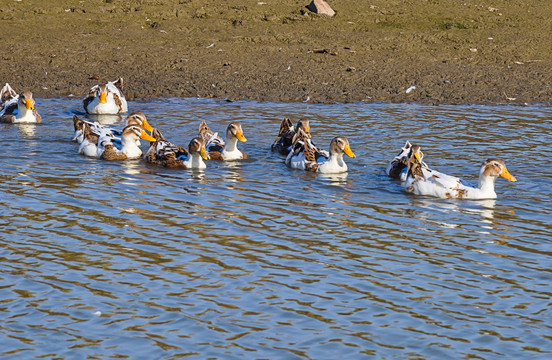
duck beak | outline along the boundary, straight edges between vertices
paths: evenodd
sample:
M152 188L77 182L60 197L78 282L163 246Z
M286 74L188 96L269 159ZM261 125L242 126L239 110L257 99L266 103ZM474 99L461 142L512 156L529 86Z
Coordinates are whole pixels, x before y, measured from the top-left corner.
M142 132L140 138L151 142L156 142L156 139L154 138L150 135L146 133L146 132L142 130Z
M419 152L415 152L414 155L417 161L421 162L420 155L420 153Z
M238 131L236 134L236 138L240 141L242 142L246 142L247 140L241 131Z
M145 118L144 119L142 123L142 128L150 132L150 134L153 130L153 127L149 124Z
M201 146L200 150L200 154L203 159L206 160L210 160L210 157L205 148L205 146Z
M507 180L512 182L516 182L517 180L514 176L510 174L506 167L503 167L502 172L501 170L500 176L501 176Z
M350 157L353 158L357 157L356 156L352 151L353 150L351 150L349 145L346 145L344 149L344 153Z
M105 92L101 92L100 95L100 103L107 103L107 93Z
M27 109L30 110L34 110L33 101L32 99L27 99L25 103Z

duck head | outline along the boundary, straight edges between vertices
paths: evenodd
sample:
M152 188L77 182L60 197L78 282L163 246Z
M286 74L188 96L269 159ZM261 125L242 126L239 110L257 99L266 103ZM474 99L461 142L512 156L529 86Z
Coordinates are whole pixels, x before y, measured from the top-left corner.
M495 159L489 159L483 163L480 172L480 177L490 177L495 179L500 176L504 178L509 181L514 182L518 180L514 176L510 174L505 164L502 160L494 158Z
M210 157L205 148L205 145L203 141L200 137L194 137L190 142L188 148L189 152L192 156L195 154L199 153L199 154L204 160L208 160L211 158Z
M236 138L240 141L242 142L246 142L247 140L243 134L242 126L239 122L235 121L235 122L230 123L227 128L227 138L231 138L232 137Z
M330 153L335 154L341 154L343 153L352 158L355 158L356 156L352 151L350 147L348 139L345 137L338 136L338 137L333 138L330 144Z
M18 107L22 109L24 108L27 110L34 110L35 101L31 92L30 91L26 91L22 93L21 93L19 97L18 103Z
M127 121L127 126L130 125L136 125L150 132L150 134L153 130L153 127L149 124L145 115L141 112L134 112L128 116Z

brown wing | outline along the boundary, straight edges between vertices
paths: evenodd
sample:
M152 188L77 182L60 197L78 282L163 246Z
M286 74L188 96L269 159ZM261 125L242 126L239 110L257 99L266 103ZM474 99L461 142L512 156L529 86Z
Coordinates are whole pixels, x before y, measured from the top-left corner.
M222 152L218 151L210 151L209 154L211 160L223 160L222 156Z
M3 114L0 118L0 122L3 123L13 123L15 120L15 115L11 114Z
M15 121L16 117L14 113L16 112L17 107L17 103L14 103L5 108L4 113L0 118L0 122L5 123L12 123Z
M83 120L76 115L74 115L73 118L74 129L75 131L79 130L83 130L84 122L84 120Z
M291 119L284 117L280 125L280 128L278 136L280 137L287 133L293 126Z
M86 97L83 101L83 106L86 112L88 112L87 106L93 101L95 97L94 98L93 93L90 93L88 97Z
M107 145L106 145L105 149L101 156L102 159L111 161L120 160L124 160L128 157L125 154L116 149L114 145L110 144L109 144Z
M247 157L246 153L240 150L240 151L242 154L242 159L247 159Z
M123 87L123 79L121 76L114 84L119 90L119 92L120 90L122 95Z
M42 122L42 118L41 117L36 109L36 108L31 111L33 111L33 115L34 115L36 119L36 123L40 123Z
M295 134L292 121L288 118L284 117L280 125L279 133L277 137L271 147L272 152L277 152L283 155L287 155L289 152L289 147L292 143L293 137Z
M204 120L202 122L199 127L198 134L198 136L202 139L204 143L207 143L208 141L214 134Z
M119 110L117 111L120 112L122 111L122 102L119 97L116 93L113 93L114 100Z
M316 149L310 145L309 141L305 141L304 144L304 150L305 158L307 162L316 162Z

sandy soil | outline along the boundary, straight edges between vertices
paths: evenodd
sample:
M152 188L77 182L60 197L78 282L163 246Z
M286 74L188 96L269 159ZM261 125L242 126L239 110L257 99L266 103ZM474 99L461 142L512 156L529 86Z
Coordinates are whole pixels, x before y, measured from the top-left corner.
M124 77L127 98L182 97L194 96L269 101L359 102L480 103L550 104L552 97L552 2L539 0L514 1L364 0L327 1L338 14L332 18L315 15L305 8L309 1L281 0L248 1L152 0L8 0L0 2L0 31L2 42L0 82L8 82L17 90L30 89L38 97L75 95L84 97L90 87L98 82Z

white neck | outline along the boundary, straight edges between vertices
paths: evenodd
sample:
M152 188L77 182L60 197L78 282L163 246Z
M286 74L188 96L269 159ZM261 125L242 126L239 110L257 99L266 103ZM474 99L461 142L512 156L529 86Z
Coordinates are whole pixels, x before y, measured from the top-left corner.
M226 144L224 149L222 153L222 158L225 160L232 160L241 159L243 156L241 152L237 147L238 140L236 137L227 135L226 138Z
M227 135L226 138L226 140L225 151L230 152L237 150L237 144L238 140L236 137Z
M332 173L347 172L348 168L343 158L343 153L330 153L329 160L321 164L318 171L322 173Z
M130 138L122 137L121 142L122 146L121 151L123 153L129 158L136 158L141 156L142 152L137 143L136 139Z
M186 167L192 169L202 169L206 168L206 165L203 160L199 152L196 152L191 155L189 159L185 162Z
M28 110L26 106L21 104L22 103L18 103L18 113L14 122L36 122L36 118L34 115L32 110Z
M487 194L493 194L495 193L494 186L496 178L496 177L489 176L485 176L481 173L479 180L478 188L484 193Z

